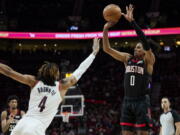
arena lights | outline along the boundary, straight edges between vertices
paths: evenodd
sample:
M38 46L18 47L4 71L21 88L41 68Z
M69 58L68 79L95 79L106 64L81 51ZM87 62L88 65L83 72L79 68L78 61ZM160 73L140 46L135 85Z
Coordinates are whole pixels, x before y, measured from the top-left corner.
M171 47L169 46L164 46L164 51L168 52L171 51Z
M102 37L102 32L82 32L84 33L72 32L56 33L52 33L28 32L4 32L0 31L0 38L11 39L64 39L68 40L79 39L85 40L83 39L91 39L95 37L103 38ZM152 36L169 35L180 34L180 27L175 27L177 28L164 28L148 29L144 29L145 34L148 36ZM109 33L109 37L112 38L130 37L135 37L137 36L134 30L121 30L119 31L110 31Z
M180 41L176 41L176 44L179 45L180 45Z
M162 41L160 41L160 45L163 46L164 44L164 42Z
M118 45L118 42L113 43L116 45Z

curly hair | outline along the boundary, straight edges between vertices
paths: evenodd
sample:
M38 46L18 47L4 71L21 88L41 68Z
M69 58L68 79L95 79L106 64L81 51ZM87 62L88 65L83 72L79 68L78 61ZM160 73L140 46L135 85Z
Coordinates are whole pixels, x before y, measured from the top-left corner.
M57 64L48 62L45 62L40 68L38 71L37 78L35 79L40 80L45 84L47 85L54 86L55 84L55 82L58 78L59 72L59 68Z

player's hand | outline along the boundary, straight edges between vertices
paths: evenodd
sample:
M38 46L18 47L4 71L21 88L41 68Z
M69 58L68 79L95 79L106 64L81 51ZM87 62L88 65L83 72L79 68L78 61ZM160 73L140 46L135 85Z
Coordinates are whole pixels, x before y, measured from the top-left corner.
M104 30L107 30L115 25L117 22L107 22L104 26Z
M132 4L128 5L130 6L126 6L126 14L122 13L122 14L125 18L127 21L132 22L134 19L133 15L133 11L134 9Z
M14 115L12 114L10 114L8 121L10 123L12 123L14 120Z
M100 39L96 38L94 38L93 41L93 45L92 50L93 48L93 54L96 55L99 51L100 46L99 48L100 45Z

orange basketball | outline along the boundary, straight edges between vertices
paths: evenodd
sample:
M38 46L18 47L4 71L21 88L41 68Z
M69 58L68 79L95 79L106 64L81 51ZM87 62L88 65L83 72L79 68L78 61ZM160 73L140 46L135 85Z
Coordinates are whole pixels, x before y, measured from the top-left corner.
M121 10L119 6L114 4L110 4L106 6L103 11L103 15L105 20L107 21L114 22L118 22L119 18L120 20L121 14Z

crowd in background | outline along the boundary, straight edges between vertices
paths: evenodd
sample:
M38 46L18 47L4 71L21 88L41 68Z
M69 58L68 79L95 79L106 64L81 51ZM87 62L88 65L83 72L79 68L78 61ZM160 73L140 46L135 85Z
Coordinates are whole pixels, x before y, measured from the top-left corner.
M86 104L84 116L76 118L77 117L70 118L70 123L63 123L61 118L55 118L50 126L47 131L48 135L94 135L119 135L120 131L119 121L120 119L121 105L123 98L123 85L124 67L123 63L117 61L101 51L91 66L78 83L78 87L86 98L85 106ZM160 105L160 101L161 97L166 96L170 97L172 101L173 106L176 110L180 111L180 106L178 105L180 102L180 94L178 90L180 89L180 48L177 48L169 52L161 50L156 56L156 62L154 68L153 80L151 96L152 96L152 115L155 126L151 132L151 135L157 135L159 131L159 116L161 112ZM55 52L47 51L28 52L24 51L20 53L18 52L13 53L0 51L0 62L7 64L19 72L23 73L36 75L37 70L40 66L45 60L49 61L53 61L59 65L62 72L62 78L64 73L73 72L84 59L90 54L89 50L84 51L81 50L77 51L63 51ZM0 87L1 91L0 98L0 111L7 107L6 104L7 96L16 94L20 99L19 107L22 109L27 110L29 97L30 92L28 87L1 75L0 76ZM129 51L129 48L123 50L125 51ZM93 102L87 102L91 100L95 101ZM96 102L97 101L103 101L101 102Z
M171 27L175 27L179 26L180 21L176 17L179 16L179 1L177 0L173 1L169 0L164 1L160 0L152 1L154 0L144 0L142 5L142 1L122 1L112 0L108 1L100 0L99 1L95 0L80 0L76 1L72 0L56 0L52 1L48 0L46 1L42 0L34 1L25 1L21 0L17 1L6 0L2 0L0 4L0 19L1 23L0 28L1 30L12 31L38 31L44 32L42 31L48 32L53 31L55 32L59 31L63 32L74 31L82 32L93 31L100 31L103 27L104 21L102 13L105 6L112 3L119 5L123 12L125 12L125 7L130 4L130 3L134 5L135 9L135 18L138 23L145 28ZM115 29L130 29L129 24L122 19L121 18L119 23L115 26ZM166 9L171 9L171 13L170 11Z

